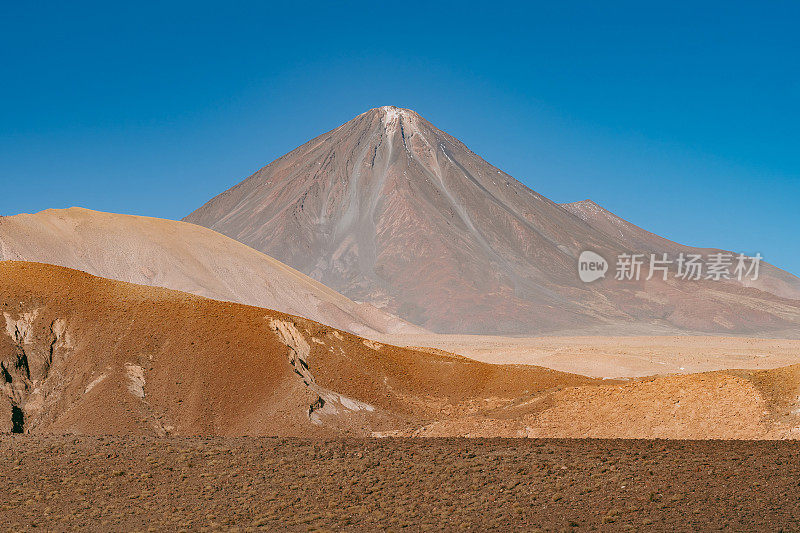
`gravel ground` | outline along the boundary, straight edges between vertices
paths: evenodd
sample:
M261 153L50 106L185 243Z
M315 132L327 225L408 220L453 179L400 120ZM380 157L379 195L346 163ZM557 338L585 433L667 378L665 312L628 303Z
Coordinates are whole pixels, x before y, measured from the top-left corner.
M277 438L160 438L7 436L0 438L0 527L4 530L157 530L289 530L293 531L356 530L425 531L550 530L800 530L800 464L797 460L798 445L790 442L710 441L407 439L321 441Z

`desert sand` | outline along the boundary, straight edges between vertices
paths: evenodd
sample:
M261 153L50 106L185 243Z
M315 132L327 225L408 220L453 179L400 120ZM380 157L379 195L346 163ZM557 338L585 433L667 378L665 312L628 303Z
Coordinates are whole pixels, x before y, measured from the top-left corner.
M800 340L701 336L576 336L514 337L426 334L420 335L380 335L382 341L400 346L433 348L455 353L480 361L495 364L521 364L536 365L562 371L600 378L624 378L668 374L687 374L729 369L771 369L800 363Z

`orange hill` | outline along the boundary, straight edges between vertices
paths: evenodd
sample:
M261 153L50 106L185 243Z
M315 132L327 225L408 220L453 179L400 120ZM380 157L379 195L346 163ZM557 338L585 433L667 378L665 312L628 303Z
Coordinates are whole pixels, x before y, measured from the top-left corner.
M615 382L592 379L533 366L489 365L442 352L420 351L379 344L306 319L260 308L212 300L176 291L109 280L47 264L0 261L0 302L6 330L0 330L0 361L1 365L0 428L33 433L69 433L338 436L342 435L603 436L689 438L792 438L796 426L798 367L759 372L731 371Z

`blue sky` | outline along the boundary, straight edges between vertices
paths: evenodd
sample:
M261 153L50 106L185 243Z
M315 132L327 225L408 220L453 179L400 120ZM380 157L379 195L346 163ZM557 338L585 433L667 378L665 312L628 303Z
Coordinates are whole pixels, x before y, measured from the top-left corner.
M0 215L76 205L107 211L179 218L281 154L373 107L392 104L415 110L530 187L560 203L589 198L644 228L686 244L762 253L766 260L800 275L800 35L798 2L548 2L515 5L496 3L395 4L338 2L305 3L297 7L241 2L88 3L0 1Z

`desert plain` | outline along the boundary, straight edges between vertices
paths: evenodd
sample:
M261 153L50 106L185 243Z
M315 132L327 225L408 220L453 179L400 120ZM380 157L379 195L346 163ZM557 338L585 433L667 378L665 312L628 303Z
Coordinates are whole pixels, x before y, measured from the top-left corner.
M618 378L641 377L663 374L687 374L728 369L772 369L797 363L800 352L800 340L783 338L765 338L688 335L658 336L607 336L591 335L569 336L515 337L478 335L413 334L377 335L381 341L400 346L438 349L459 354L472 359L493 364L522 364L542 366L562 371L600 378Z

